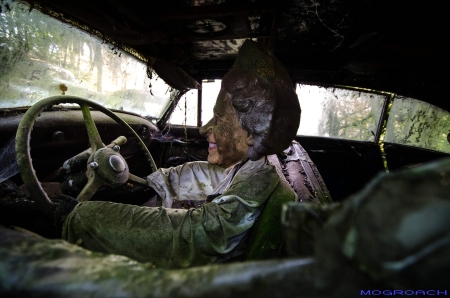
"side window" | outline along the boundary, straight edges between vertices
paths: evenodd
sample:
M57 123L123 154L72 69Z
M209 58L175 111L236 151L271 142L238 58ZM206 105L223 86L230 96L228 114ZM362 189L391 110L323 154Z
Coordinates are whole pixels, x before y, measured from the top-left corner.
M385 142L395 143L405 145L413 146L450 153L450 144L447 140L447 135L450 130L450 113L430 104L411 98L396 96L391 108L386 130Z
M171 124L193 126L197 126L197 120L198 94L198 90L194 89L185 93L179 101L172 114L168 122ZM201 120L202 125L206 124L213 116L213 108L218 94L220 90L221 80L204 80L202 83Z
M213 116L213 108L220 90L221 84L221 80L213 80L209 81L202 81L202 113L201 115L202 125L206 124Z
M386 100L386 95L367 91L345 89L343 88L327 87L299 84L296 90L302 111L300 125L297 134L301 135L325 137L348 139L362 141L375 141L384 104Z
M171 115L168 121L170 124L192 126L197 126L197 114L198 94L198 90L193 89L186 92L179 100L177 105Z

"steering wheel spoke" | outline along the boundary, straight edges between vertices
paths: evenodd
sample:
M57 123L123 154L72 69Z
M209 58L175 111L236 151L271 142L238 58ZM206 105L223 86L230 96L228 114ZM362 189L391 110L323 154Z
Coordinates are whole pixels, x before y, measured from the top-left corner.
M94 122L91 114L89 109L89 105L85 103L80 103L81 110L83 115L84 121L91 146L93 152L97 151L99 149L104 147L96 126Z
M92 197L98 189L106 184L99 176L98 174L93 171L95 170L88 169L86 175L87 173L88 178L88 182L78 196L77 199L80 202L84 202L92 198Z
M148 184L147 180L139 177L130 173L128 179L130 181L134 183L136 183L146 186L148 186Z

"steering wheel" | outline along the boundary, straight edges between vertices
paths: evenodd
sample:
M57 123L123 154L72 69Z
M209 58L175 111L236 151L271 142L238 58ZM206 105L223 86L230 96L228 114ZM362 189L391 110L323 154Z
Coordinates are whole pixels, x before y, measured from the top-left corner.
M94 102L78 97L65 95L45 98L29 108L20 121L16 136L16 158L20 173L24 183L31 196L35 199L38 205L52 221L54 218L54 212L55 206L43 189L35 174L30 153L30 143L31 133L33 126L43 109L48 106L63 103L75 103L80 106L90 143L91 147L91 152L88 159L86 175L89 180L77 198L80 203L89 200L101 186L106 185L119 186L129 181L145 185L148 185L146 180L129 173L129 169L125 159L118 153L119 145L126 143L126 138L122 136L118 138L111 144L107 146L103 144L89 109L91 107L102 112L107 115L129 131L138 141L138 144L143 152L153 172L157 170L155 163L151 155L146 146L139 136L125 121L108 109Z

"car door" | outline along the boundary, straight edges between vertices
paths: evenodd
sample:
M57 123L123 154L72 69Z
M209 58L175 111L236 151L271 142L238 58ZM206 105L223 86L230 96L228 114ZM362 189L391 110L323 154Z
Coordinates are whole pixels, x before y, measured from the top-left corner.
M301 122L296 139L306 150L320 172L334 201L340 201L361 189L377 174L385 171L383 156L379 143L383 132L383 124L390 97L387 93L378 92L347 87L324 86L300 84L296 88L302 110Z

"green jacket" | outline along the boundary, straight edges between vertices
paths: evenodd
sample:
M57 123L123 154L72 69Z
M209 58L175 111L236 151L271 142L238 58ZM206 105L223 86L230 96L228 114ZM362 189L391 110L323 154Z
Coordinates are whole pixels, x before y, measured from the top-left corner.
M194 162L167 169L161 169L149 176L149 184L161 195L165 206L170 207L172 199L207 199L207 195L213 195L212 201L196 209L175 209L144 207L106 202L86 202L78 204L65 220L63 231L63 238L72 243L77 243L83 247L94 251L125 255L142 262L150 262L159 267L170 268L177 268L210 263L220 263L243 254L242 245L265 203L274 191L280 180L274 166L264 157L256 161L250 161L225 169L202 162Z

